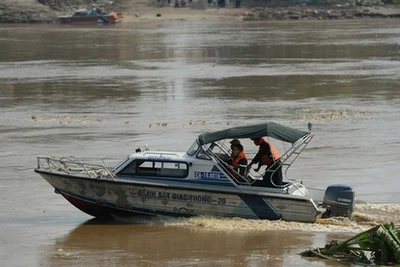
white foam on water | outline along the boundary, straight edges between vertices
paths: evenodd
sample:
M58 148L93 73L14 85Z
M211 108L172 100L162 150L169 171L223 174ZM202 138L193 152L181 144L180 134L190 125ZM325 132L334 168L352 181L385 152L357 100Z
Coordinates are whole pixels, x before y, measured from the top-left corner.
M189 226L231 231L233 230L250 231L267 231L271 230L290 231L319 232L361 232L366 230L377 224L392 222L396 225L400 225L400 204L356 204L352 218L330 218L324 219L318 218L315 223L288 222L280 220L273 221L265 220L257 220L237 218L220 218L209 216L202 216L189 218L175 219L165 221L165 226Z

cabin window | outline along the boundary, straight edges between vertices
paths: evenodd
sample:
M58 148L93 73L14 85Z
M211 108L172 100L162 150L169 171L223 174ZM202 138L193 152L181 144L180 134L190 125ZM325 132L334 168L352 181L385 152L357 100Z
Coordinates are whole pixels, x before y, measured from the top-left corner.
M76 12L75 12L73 16L86 16L87 14L87 12L85 11L78 11Z
M182 178L186 178L188 174L188 163L184 162L173 162L167 161L169 162L146 160L136 160L132 162L119 173L121 175L134 175L160 177Z

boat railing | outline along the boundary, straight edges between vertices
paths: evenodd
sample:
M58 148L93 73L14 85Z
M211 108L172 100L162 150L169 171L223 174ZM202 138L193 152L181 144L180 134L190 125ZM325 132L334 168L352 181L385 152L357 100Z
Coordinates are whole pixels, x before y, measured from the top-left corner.
M72 15L74 13L72 12L56 12L56 16L59 17L68 17Z
M308 133L298 140L287 150L285 152L280 158L280 160L275 162L274 164L264 171L264 173L271 173L269 174L271 184L279 188L286 187L288 184L278 185L274 184L273 179L272 179L276 171L278 171L282 166L282 175L290 182L296 181L288 176L288 170L307 145L309 144L312 139L314 135L312 133Z
M281 157L281 163L284 168L285 166L285 177L289 180L293 180L295 179L290 178L287 173L289 168L305 148L311 141L314 136L314 134L310 133L308 133L294 143Z
M55 173L65 173L71 175L78 175L87 177L91 178L102 179L115 179L115 176L112 170L108 167L103 160L103 165L97 164L92 164L84 163L80 160L74 157L63 157L59 158L51 157L38 157L37 159L38 163L37 168L43 170L49 171Z
M230 149L223 143L219 141L214 143L208 148L204 151L212 158L216 159L217 164L224 169L227 174L229 174L230 178L240 185L251 185L262 179L265 175L266 172L271 174L267 176L271 179L271 184L278 188L282 188L286 187L295 180L289 177L287 173L290 167L304 149L310 142L314 136L312 133L308 133L294 143L290 148L285 151L280 158L280 161L275 162L275 163L263 172L257 172L253 169L248 170L246 177L244 177L238 174L232 174L225 159L218 154L220 153L215 153L212 149L216 146L221 149L222 155L230 155ZM290 183L285 183L281 185L275 185L272 178L275 173L282 166L282 176L283 174Z

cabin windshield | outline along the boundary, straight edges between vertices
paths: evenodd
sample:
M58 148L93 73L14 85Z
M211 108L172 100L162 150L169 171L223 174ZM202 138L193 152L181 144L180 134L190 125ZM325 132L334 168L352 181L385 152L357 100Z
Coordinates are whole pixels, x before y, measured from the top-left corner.
M115 170L119 169L122 165L123 165L129 160L129 156L125 158L112 168Z
M189 149L188 148L187 154L190 156L196 155L194 154L198 151L199 147L199 144L197 138L195 141Z
M94 5L92 7L93 12L94 10L95 12L100 14L103 13L103 10L100 8Z

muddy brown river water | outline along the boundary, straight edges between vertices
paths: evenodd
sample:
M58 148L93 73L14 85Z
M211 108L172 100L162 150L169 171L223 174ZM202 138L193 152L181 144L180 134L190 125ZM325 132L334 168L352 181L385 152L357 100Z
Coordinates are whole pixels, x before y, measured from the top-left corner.
M377 223L392 221L400 225L399 175L400 171L400 88L400 30L397 20L377 20L248 23L238 22L176 21L120 24L108 26L34 25L0 25L0 258L3 266L350 266L345 264L301 258L298 253L312 247L322 246L333 239L344 239ZM315 137L290 170L289 175L312 187L322 188L335 183L349 184L355 189L357 201L354 216L351 220L321 220L314 224L274 221L210 218L171 219L167 218L124 220L104 224L78 211L52 189L40 176L33 172L37 156L74 156L84 159L104 158L108 162L115 162L147 144L152 149L187 150L198 134L232 126L272 121L305 130L309 121L313 122ZM249 142L244 144L247 154L253 156L257 148ZM277 150L284 148L276 142Z

